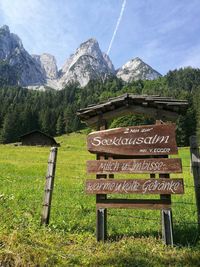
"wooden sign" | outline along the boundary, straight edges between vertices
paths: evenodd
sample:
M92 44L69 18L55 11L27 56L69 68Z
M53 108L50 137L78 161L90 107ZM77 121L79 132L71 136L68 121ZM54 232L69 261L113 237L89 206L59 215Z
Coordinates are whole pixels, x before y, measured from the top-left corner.
M171 179L165 178L167 179L129 179L121 180L107 179L103 179L93 180L95 179L86 180L86 193L89 194L183 194L184 190L183 179Z
M150 158L152 159L146 158L148 159L144 159L122 160L93 160L87 161L87 173L105 174L110 173L180 173L182 172L182 168L181 159L177 158L172 159L164 158Z
M88 150L92 153L96 153L114 155L132 155L130 156L139 155L162 155L177 154L178 151L177 148L175 136L175 124L162 124L160 125L136 126L123 128L119 128L101 131L90 133L87 138L87 144Z

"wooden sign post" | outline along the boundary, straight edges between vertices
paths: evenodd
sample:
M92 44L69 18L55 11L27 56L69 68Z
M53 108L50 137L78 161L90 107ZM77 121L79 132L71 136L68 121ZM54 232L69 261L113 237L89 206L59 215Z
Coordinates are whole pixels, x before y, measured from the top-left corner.
M94 132L88 135L87 142L88 150L92 153L97 153L97 161L87 161L87 173L96 173L97 180L86 180L86 194L96 194L97 220L97 240L106 240L106 219L107 217L106 208L129 208L160 209L162 212L162 229L164 244L173 245L172 217L171 210L171 194L183 194L184 190L183 179L179 178L173 179L168 178L170 173L182 173L181 159L174 158L169 160L168 155L178 153L175 136L175 124L162 124L158 125L136 126L125 128L119 128ZM107 199L107 194L159 194L161 199ZM138 173L145 173L150 174L150 179L106 179L109 173L109 178L114 178L113 173L125 173L129 174ZM159 179L155 179L155 173L159 174Z
M98 208L97 206L96 209L96 227L97 231L96 233L97 241L106 240L107 238L107 209L102 207ZM99 122L98 129L103 131L104 130L107 128L107 124L106 121L100 119ZM107 199L107 195L105 194L100 194L96 195L96 203L103 201L104 201ZM96 174L96 179L106 179L108 175L104 174ZM97 154L96 157L97 161L99 160L103 160L106 158L102 155Z

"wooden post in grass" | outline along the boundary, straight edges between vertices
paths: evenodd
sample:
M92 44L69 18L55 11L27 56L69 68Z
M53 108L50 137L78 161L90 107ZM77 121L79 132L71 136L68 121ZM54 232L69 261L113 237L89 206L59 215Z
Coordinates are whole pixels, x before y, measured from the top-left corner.
M51 207L52 195L53 195L54 181L56 167L57 151L57 147L52 147L50 151L50 155L49 156L47 172L46 179L45 189L43 207L41 220L41 224L47 225L49 224Z
M162 229L162 238L165 244L173 246L173 229L172 216L172 212L171 208L169 209L162 209L161 211ZM171 204L171 195L167 194L161 194L160 197L160 199L167 201ZM168 174L159 174L159 178L170 178L170 175Z
M162 239L165 244L173 246L173 231L172 214L172 210L170 209L162 209L161 212L161 216L162 234ZM165 194L161 194L160 197L161 200L164 200L171 204L171 195ZM168 174L159 174L159 178L170 178L170 175ZM156 125L160 125L164 123L160 120L156 120ZM161 157L164 158L168 158L168 155L165 155Z
M191 136L190 139L190 145L191 159L191 163L193 175L194 181L195 191L197 210L197 214L198 230L200 234L200 156L198 144L196 136Z
M100 208L96 207L96 235L97 241L105 241L107 238L107 209L105 208ZM99 118L98 128L96 129L100 130L105 130L107 127L107 122L102 120L101 119L101 115ZM98 203L100 201L108 199L106 194L98 194L100 195L96 195L96 203ZM107 175L103 174L97 174L96 177L96 179L107 178ZM105 159L105 157L97 154L96 156L97 160L101 160Z

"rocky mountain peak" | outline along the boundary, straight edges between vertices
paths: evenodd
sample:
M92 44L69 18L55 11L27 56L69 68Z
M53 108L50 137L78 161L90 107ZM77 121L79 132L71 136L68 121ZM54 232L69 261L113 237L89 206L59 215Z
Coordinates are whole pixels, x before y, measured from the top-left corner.
M108 64L109 60L106 60L101 51L98 42L93 38L92 38L81 44L74 54L71 55L64 65L61 71L61 77L60 79L61 87L66 84L73 82L78 82L82 88L91 80L94 79L104 79L109 76L113 75L113 69L110 68L111 64Z
M4 26L0 28L0 60L2 61L6 61L7 64L13 67L18 77L19 77L18 84L24 86L45 83L45 79L42 71L39 64L38 64L36 60L32 58L28 52L24 49L21 39L15 34L11 33L8 26L4 25Z
M12 53L15 53L15 51L22 50L24 49L23 46L21 39L16 35L12 33L10 33L10 30L8 26L6 25L4 25L4 26L0 28L0 60L7 60Z
M8 26L6 25L4 25L0 28L1 32L10 33L10 30Z
M139 57L135 57L137 58L132 59L123 65L117 72L117 77L127 82L130 82L134 80L140 80L138 79L145 80L151 80L156 79L162 76L162 75L155 70L150 66L144 62Z
M144 62L142 61L143 60L138 57L135 57L137 58L133 58L133 59L129 61L132 62L134 65L134 63L137 64L142 64L140 63L144 64Z
M86 41L80 44L79 48L76 50L82 49L80 50L86 49L90 54L92 51L92 49L99 49L99 45L96 39L95 38L91 38Z

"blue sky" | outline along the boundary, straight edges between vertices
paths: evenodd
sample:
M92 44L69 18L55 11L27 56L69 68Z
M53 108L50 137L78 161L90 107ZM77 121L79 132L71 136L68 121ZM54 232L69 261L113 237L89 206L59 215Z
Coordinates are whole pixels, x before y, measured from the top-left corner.
M200 68L200 0L89 0L0 0L0 26L7 24L12 32L16 33L21 38L25 48L30 54L41 54L45 52L52 54L56 57L59 68L81 43L92 37L96 38L102 51L107 51L117 24L124 3L124 8L118 28L110 49L109 55L116 69L121 66L129 60L135 57L139 57L159 72L165 74L170 70L186 66L196 67Z

